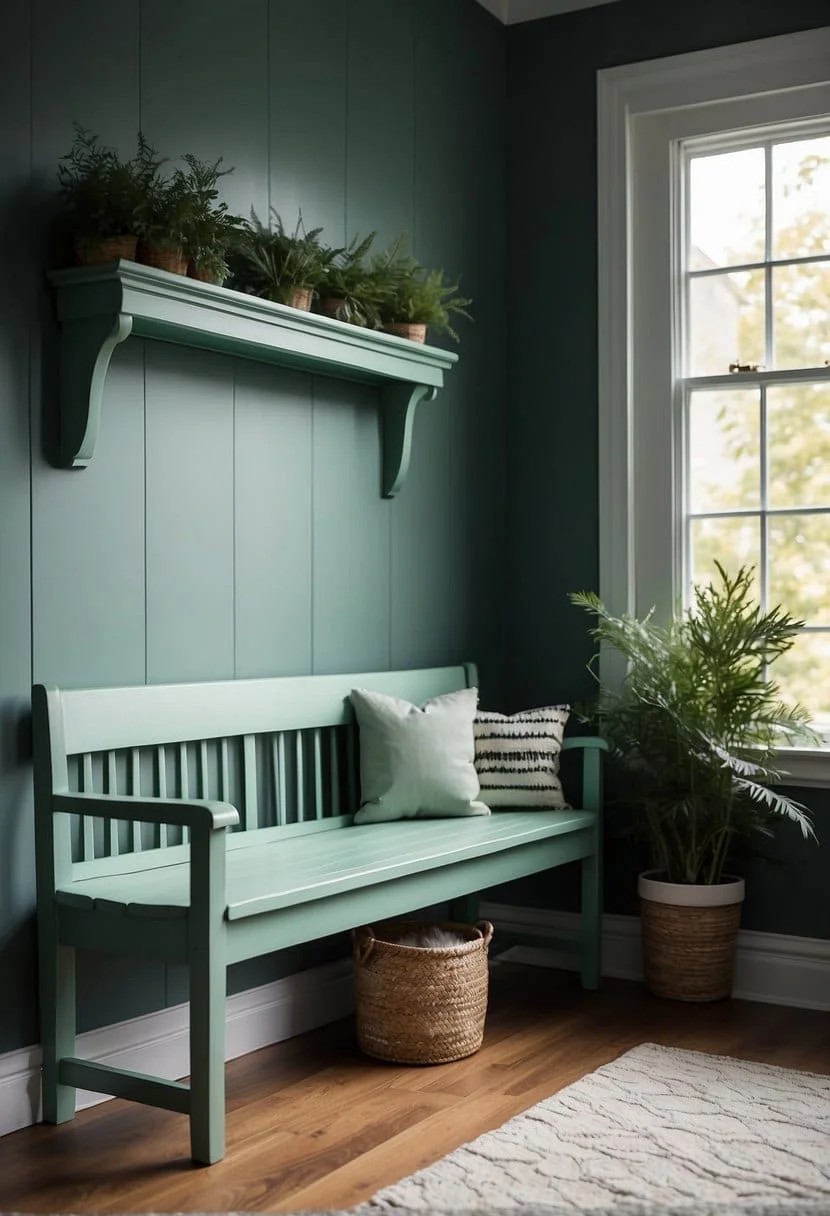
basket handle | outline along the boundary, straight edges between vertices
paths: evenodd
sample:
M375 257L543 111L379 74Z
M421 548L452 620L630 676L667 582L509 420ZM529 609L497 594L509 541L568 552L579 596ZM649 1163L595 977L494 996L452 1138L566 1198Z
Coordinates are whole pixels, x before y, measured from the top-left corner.
M485 948L487 948L492 940L494 933L494 928L491 922L484 920L478 922L476 926L482 934Z
M368 960L374 950L375 940L374 929L370 926L364 926L353 931L353 951L355 963L359 965L364 965Z

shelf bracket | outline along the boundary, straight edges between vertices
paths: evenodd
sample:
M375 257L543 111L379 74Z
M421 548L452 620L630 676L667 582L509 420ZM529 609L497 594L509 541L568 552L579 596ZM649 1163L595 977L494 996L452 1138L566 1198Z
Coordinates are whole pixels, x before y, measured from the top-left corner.
M387 498L394 497L400 489L407 475L411 457L413 427L415 411L420 402L434 400L437 388L426 385L401 382L390 382L381 387L382 443L382 495Z
M61 336L61 396L60 462L62 466L80 468L88 466L94 452L100 424L104 384L113 350L131 334L133 326L133 316L122 312L63 322Z

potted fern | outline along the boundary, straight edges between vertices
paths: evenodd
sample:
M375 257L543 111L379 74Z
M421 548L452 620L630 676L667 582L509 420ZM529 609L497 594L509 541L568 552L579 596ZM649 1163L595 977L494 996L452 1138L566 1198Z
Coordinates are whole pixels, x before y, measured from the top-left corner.
M212 163L200 160L192 154L185 154L182 158L187 168L179 171L183 188L190 200L183 222L183 252L188 264L187 271L189 276L201 281L221 285L230 274L227 256L230 248L238 238L243 220L230 213L227 202L219 201L218 181L234 170L221 168L222 157Z
M760 833L770 835L777 822L791 820L807 839L815 837L807 809L773 787L781 781L775 754L780 745L814 738L802 706L785 704L767 669L790 646L803 624L778 607L764 611L754 598L752 569L743 567L732 577L719 565L713 584L696 586L691 607L662 627L653 617L613 616L594 593L575 593L569 598L597 618L592 634L600 645L618 651L626 660L627 672L620 688L600 687L598 713L601 729L622 766L634 828L649 846L653 868L639 877L645 978L655 995L694 1001L718 999L731 993L734 957L745 883L726 871L736 845Z
M315 290L325 277L328 268L341 251L324 246L320 239L322 228L306 230L300 213L293 232L287 231L279 214L272 207L270 227L263 225L252 208L250 220L241 235L238 245L238 263L235 276L238 287L277 302L306 311L310 309Z
M380 324L380 305L387 291L385 277L379 276L367 262L367 257L376 236L373 232L364 238L354 237L346 247L336 251L326 267L324 277L318 288L320 299L320 310L324 315L353 324L376 329Z
M121 258L135 259L137 239L137 212L140 204L142 187L137 165L134 161L123 162L114 149L101 144L99 137L75 122L73 143L69 152L60 158L57 173L63 208L61 222L72 236L76 261L85 264L96 264Z
M386 332L418 342L425 342L428 328L447 335L457 342L459 338L450 320L455 314L472 320L467 309L472 301L457 294L458 284L445 284L443 270L426 270L404 252L401 237L384 254L373 260L372 267L377 280L385 286L379 306L381 328Z

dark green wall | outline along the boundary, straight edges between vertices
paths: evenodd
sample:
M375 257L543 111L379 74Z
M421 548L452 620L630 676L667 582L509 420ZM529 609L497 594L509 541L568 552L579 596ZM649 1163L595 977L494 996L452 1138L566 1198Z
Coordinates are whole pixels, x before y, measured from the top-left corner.
M0 1051L35 1042L34 882L27 708L31 678L72 686L413 666L476 658L488 697L499 697L502 609L497 571L503 558L504 258L504 35L500 25L471 0L298 0L180 1L10 0L0 9L0 208L7 270L0 281L0 989ZM417 418L411 475L399 500L379 498L379 433L373 390L133 339L117 350L108 379L99 445L87 471L56 471L43 456L55 417L55 328L42 274L48 263L56 161L71 143L73 118L130 154L138 127L171 158L187 151L236 166L225 192L232 207L265 215L270 201L292 225L300 205L307 225L323 224L332 242L376 227L382 242L405 230L421 260L463 274L464 289L475 301L475 325L464 325L461 359L440 397ZM83 965L81 1019L86 1026L140 1013L182 996L181 976L156 967L123 968L89 958ZM236 973L235 987L269 978L306 960L293 956Z
M614 66L830 24L830 0L702 0L686 5L666 4L664 0L624 0L507 30L508 296L508 494L510 533L514 538L507 623L509 700L514 707L591 696L592 682L584 667L592 652L583 613L567 604L568 591L598 586L597 365L596 72ZM826 899L830 850L830 808L825 791L797 792L813 809L824 848L803 844L794 829L784 826L771 862L753 864L743 925L760 930L830 937L830 905ZM635 911L634 886L639 859L615 837L607 847L607 908L615 913ZM510 894L546 906L573 906L574 876L563 873Z

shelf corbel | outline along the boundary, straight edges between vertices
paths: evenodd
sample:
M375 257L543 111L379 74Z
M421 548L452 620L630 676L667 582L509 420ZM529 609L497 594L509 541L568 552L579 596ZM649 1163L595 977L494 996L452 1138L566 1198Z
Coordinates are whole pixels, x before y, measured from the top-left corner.
M381 386L382 410L382 495L387 498L394 497L400 491L408 472L411 458L414 417L417 406L423 401L433 401L438 389L425 385L396 382Z
M100 426L105 380L113 350L131 334L331 377L377 385L382 423L382 495L390 498L399 492L407 474L412 452L414 415L419 402L433 399L443 384L444 373L458 360L454 353L297 310L266 300L124 260L103 265L55 271L48 276L55 290L61 333L60 458L62 466L83 468L92 460Z

